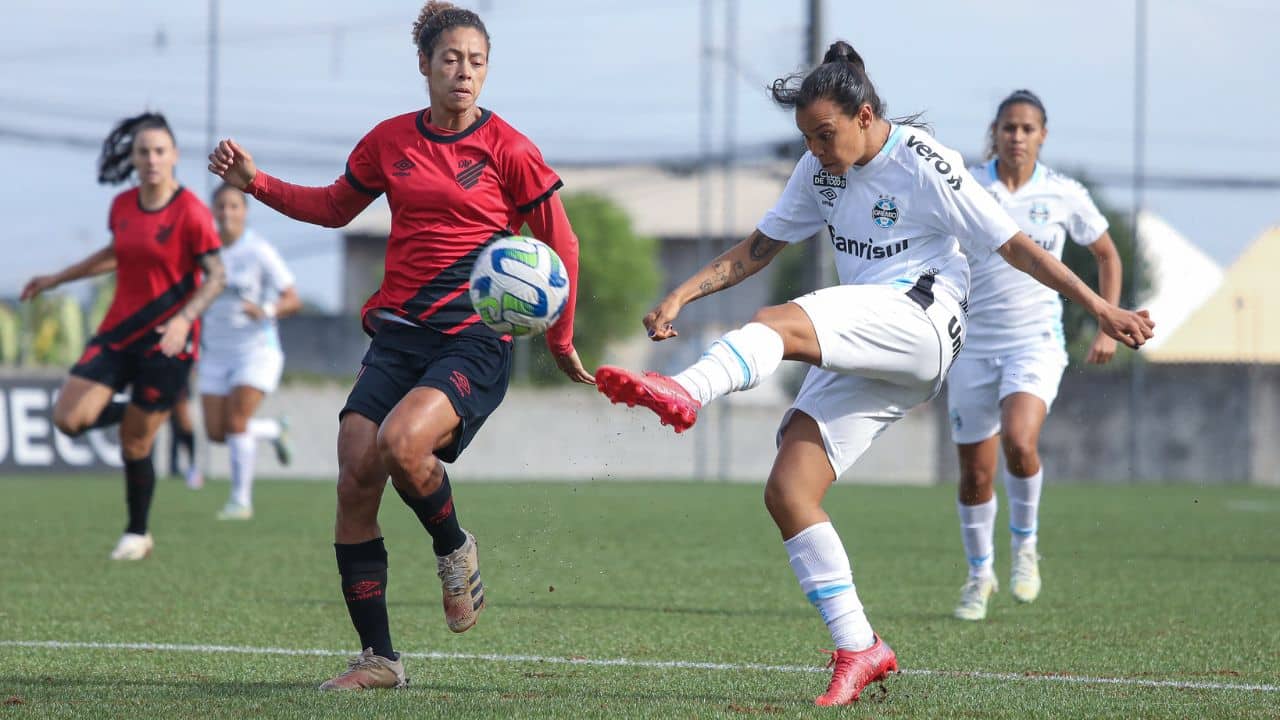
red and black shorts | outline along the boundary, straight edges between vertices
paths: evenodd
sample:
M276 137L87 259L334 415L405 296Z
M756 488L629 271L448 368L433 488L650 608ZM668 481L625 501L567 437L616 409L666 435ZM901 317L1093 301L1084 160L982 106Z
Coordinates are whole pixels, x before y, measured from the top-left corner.
M109 386L119 392L132 385L131 403L148 412L157 412L170 410L187 384L193 362L190 356L178 357L166 356L153 346L144 352L126 349L115 350L95 339L89 343L79 361L70 369L70 374Z
M485 421L499 406L507 391L512 365L512 343L496 336L474 335L446 335L435 330L386 321L377 331L362 361L362 367L339 418L352 411L380 425L399 401L415 387L432 387L447 395L460 421L454 442L434 453L444 462L454 462L474 437Z

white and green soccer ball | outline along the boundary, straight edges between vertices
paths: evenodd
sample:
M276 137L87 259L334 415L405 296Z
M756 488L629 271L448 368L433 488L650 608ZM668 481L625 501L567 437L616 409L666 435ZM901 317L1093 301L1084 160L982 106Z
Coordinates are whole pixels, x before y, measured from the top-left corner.
M534 238L519 236L510 236L496 240L484 249L474 265L470 278L470 297L477 314L486 325L497 332L517 336L533 335L544 331L558 320L568 301L569 281L561 259L548 245Z

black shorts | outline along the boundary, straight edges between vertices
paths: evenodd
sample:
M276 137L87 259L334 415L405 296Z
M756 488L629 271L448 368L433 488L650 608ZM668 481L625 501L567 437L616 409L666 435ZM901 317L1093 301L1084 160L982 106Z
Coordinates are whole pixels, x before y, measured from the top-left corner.
M380 425L397 403L414 387L432 387L447 395L460 419L455 442L434 452L436 456L446 462L454 462L505 397L511 372L512 343L495 337L446 335L433 330L388 321L380 327L364 356L359 374L339 417L353 411Z
M79 361L70 369L70 374L109 386L118 393L131 385L131 403L148 412L157 412L170 410L187 384L192 365L191 358L168 357L154 348L149 352L126 350L114 350L95 340L90 341Z

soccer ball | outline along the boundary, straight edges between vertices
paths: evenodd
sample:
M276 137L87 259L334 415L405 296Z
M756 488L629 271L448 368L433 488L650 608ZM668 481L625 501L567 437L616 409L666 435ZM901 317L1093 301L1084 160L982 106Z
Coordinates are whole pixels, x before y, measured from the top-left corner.
M484 249L473 267L470 278L470 297L477 314L486 325L499 333L521 336L536 334L544 331L558 320L568 301L569 283L562 261L548 245L534 238L518 236L510 236L496 240Z

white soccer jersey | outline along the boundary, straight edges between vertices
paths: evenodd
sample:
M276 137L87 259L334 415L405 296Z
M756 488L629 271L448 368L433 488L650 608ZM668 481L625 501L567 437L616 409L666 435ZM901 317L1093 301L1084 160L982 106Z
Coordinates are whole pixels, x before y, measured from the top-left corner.
M1007 263L1000 257L975 257L970 258L971 278L968 337L963 352L975 357L997 357L1047 341L1063 345L1062 304L1058 294ZM1043 248L1060 260L1066 238L1085 246L1092 244L1108 229L1108 224L1081 183L1039 164L1028 182L1012 193L998 178L994 159L984 165L971 168L970 172L1014 219L1022 231Z
M969 267L960 245L974 257L986 257L1014 236L1019 228L984 189L971 177L958 153L941 145L924 130L895 124L885 145L872 161L841 176L828 175L814 155L805 152L775 207L768 212L758 226L763 235L785 242L799 242L826 228L835 248L838 274L841 284L891 284L906 290L925 276L934 277L933 292L961 306L969 292Z
M276 301L283 291L295 285L295 279L279 254L266 240L252 230L246 230L242 237L229 247L224 247L221 256L226 270L227 286L204 313L201 345L207 352L224 353L241 353L262 345L278 347L279 342L275 319L270 318L254 321L243 311L244 301L260 305Z

